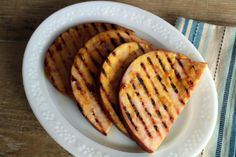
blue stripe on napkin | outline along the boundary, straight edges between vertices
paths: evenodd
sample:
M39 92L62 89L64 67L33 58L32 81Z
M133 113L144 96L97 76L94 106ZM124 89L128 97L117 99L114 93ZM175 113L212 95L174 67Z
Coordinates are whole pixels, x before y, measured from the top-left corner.
M236 126L235 128L236 124L236 102L235 100L234 107L233 122L231 130L231 134L230 143L229 156L227 157L235 157L236 155L236 150L235 152L236 148Z
M229 91L231 83L233 71L235 63L236 53L236 39L235 41L233 51L230 63L229 70L227 78L227 80L224 92L223 102L222 109L220 117L220 123L218 139L217 143L216 152L215 156L217 157L221 157L221 152L222 142L224 130L225 122L226 110L228 103Z
M217 125L214 134L206 147L198 157L235 157L236 143L236 77L236 27L232 27L218 26L189 19L182 18L178 18L176 22L176 28L180 30L193 44L200 52L208 63L210 69L215 81L217 89L219 102L219 111Z

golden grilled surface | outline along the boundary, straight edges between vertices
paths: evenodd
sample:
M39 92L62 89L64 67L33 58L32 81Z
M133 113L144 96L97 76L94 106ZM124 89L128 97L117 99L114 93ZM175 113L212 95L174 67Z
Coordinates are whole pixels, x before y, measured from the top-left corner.
M85 42L93 36L101 32L113 29L117 29L128 30L126 29L121 27L113 24L103 23L89 23L85 24L81 24L68 30L55 39L55 40L51 45L47 51L44 63L44 67L46 75L54 86L58 90L63 93L68 95L72 95L70 83L70 74L72 63L73 65L74 58L79 49L84 46Z
M102 133L108 133L111 126L111 122L107 119L105 115L102 111L101 105L101 101L99 91L99 86L98 84L100 71L102 64L110 52L111 52L118 46L124 43L131 41L143 41L137 37L136 37L134 33L130 31L120 30L108 30L110 31L103 32L93 37L87 42L83 48L81 48L75 58L71 73L71 84L73 93L76 100L80 106L82 112L87 119ZM108 59L106 62L110 64ZM92 120L97 118L97 121Z
M186 56L176 53L160 51L153 51L138 57L129 67L125 73L121 83L119 94L120 108L124 123L128 131L135 141L147 152L154 152L164 139L170 130L174 122L181 112L189 99L193 91L201 77L208 64L200 62L195 62L187 58Z
M151 45L147 43L142 43L130 42L121 45L114 50L109 55L106 60L102 66L102 69L100 75L100 83L99 88L103 106L105 111L113 122L117 127L119 129L124 133L128 135L127 131L121 121L119 112L118 107L119 102L118 101L118 95L120 82L123 75L125 71L129 65L134 59L143 54L150 51L154 50L154 49Z

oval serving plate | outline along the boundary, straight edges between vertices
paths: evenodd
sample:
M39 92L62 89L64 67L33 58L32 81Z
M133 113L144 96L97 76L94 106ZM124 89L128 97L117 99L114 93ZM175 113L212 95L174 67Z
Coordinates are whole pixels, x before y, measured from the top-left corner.
M132 141L113 126L108 136L104 136L97 132L86 120L81 114L73 100L57 92L49 82L45 76L43 68L43 63L46 51L49 45L60 33L77 24L96 21L114 23L131 29L135 31L137 35L149 41L156 47L173 51L180 52L197 61L204 61L200 54L188 40L179 32L175 28L159 17L141 9L121 3L96 1L98 2L88 2L72 5L58 11L50 16L40 24L31 37L26 48L23 63L23 82L27 98L35 115L47 132L63 147L73 155L83 157L94 156L99 157L118 156L129 157L134 156L139 157L150 156L143 151ZM202 78L196 90L182 113L176 122L165 140L153 156L164 157L188 157L196 155L203 149L212 135L216 122L217 112L218 106L216 89L211 75L208 68Z

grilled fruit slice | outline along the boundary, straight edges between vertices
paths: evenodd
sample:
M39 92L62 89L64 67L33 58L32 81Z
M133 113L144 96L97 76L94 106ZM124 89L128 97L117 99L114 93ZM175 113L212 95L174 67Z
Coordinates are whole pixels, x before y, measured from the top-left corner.
M104 113L102 112L100 95L99 92L99 86L98 86L100 70L103 62L111 51L116 47L126 42L133 41L143 41L135 36L133 32L129 31L119 30L111 30L104 32L100 33L92 38L86 43L84 48L81 48L75 58L71 73L71 84L73 93L76 100L80 106L81 110L84 115L93 125L98 130L103 134L107 134L111 126L111 122L106 118ZM106 61L109 62L109 60Z
M154 49L151 45L146 43L142 43L130 42L131 43L126 43L121 45L115 49L112 53L110 53L103 65L102 68L100 75L100 86L99 86L101 98L103 103L104 109L110 118L117 127L119 129L124 133L128 135L127 131L123 125L120 119L120 114L118 108L118 103L119 105L118 99L119 85L122 77L125 71L129 65L134 59L143 54L150 51L154 50Z
M127 129L133 139L146 151L151 153L155 151L164 139L170 130L174 122L185 106L202 75L207 65L206 63L198 62L193 61L183 55L176 53L160 51L153 51L139 57L133 62L131 64L125 73L121 83L119 94L120 108L123 119Z
M72 63L73 65L74 58L79 49L84 46L85 42L93 36L101 32L113 29L120 29L124 30L126 29L116 25L104 23L89 23L85 24L81 24L68 30L60 35L51 45L47 51L44 63L44 67L46 75L49 79L56 89L63 93L68 95L72 95L70 83L70 74Z

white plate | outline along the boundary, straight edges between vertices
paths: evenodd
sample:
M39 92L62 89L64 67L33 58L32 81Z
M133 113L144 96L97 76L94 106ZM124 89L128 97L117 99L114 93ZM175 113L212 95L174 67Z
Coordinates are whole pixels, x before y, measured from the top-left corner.
M141 157L149 156L149 154L142 151L136 144L113 127L107 137L103 136L93 128L81 114L76 105L72 100L64 96L55 90L45 77L43 67L45 52L50 44L56 36L70 27L80 23L99 21L108 22L118 24L135 30L138 35L150 41L157 47L179 52L184 54L197 61L204 61L200 54L186 38L172 26L159 17L141 9L129 5L112 2L100 2L89 2L76 4L65 8L58 11L43 21L33 34L26 48L23 63L23 79L26 95L35 115L46 130L58 143L73 155L83 157L111 157L115 156L130 157L132 156ZM218 104L216 91L213 80L208 69L207 69L191 99L169 134L158 150L153 156L164 157L188 157L193 156L200 152L207 143L213 132L216 122Z

